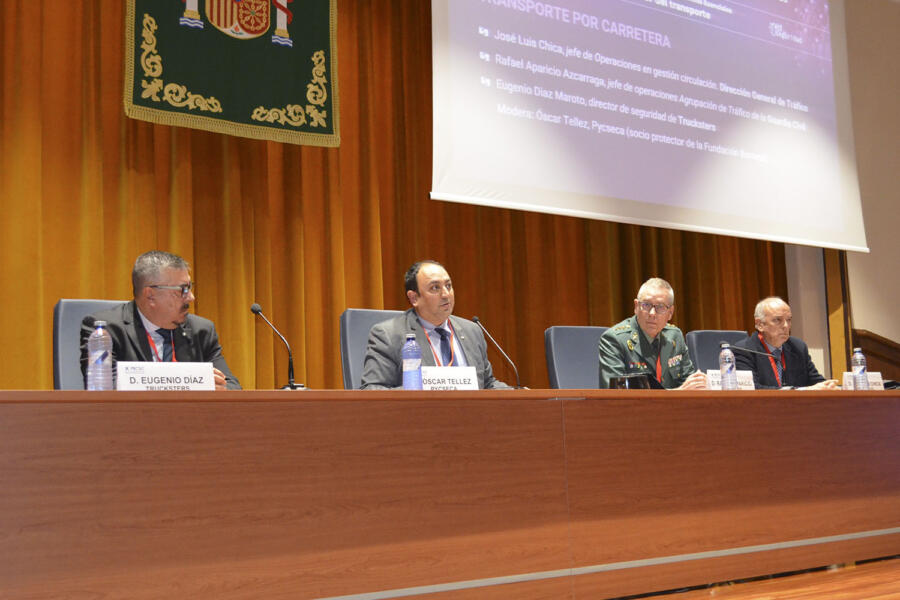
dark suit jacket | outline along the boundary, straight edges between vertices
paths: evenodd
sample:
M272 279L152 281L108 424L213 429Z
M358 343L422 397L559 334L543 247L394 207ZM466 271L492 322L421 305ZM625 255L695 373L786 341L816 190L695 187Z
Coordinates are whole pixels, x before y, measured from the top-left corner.
M84 317L81 330L81 368L86 380L87 362L87 339L94 330L94 321L105 320L113 341L113 369L118 360L152 362L153 356L143 324L134 301ZM225 375L227 389L241 389L238 379L231 373L223 355L214 324L209 320L189 313L186 320L175 332L175 356L178 361L187 362L210 362Z
M807 346L801 339L791 336L782 347L786 367L782 376L781 386L806 387L826 380L817 370L810 357ZM771 389L779 387L769 357L746 353L739 350L734 350L737 370L752 370L754 383L757 389ZM759 352L766 352L757 333L753 332L750 336L734 344L737 348L745 348Z
M422 366L435 366L434 356L428 349L430 345L423 328L419 322L415 310L411 308L402 315L373 326L369 335L361 380L361 389L386 389L402 387L401 352L407 333L415 333L417 341L422 351ZM474 322L451 315L450 319L464 353L467 365L475 367L480 389L509 388L507 384L494 378L491 366L486 354L486 342L480 329Z

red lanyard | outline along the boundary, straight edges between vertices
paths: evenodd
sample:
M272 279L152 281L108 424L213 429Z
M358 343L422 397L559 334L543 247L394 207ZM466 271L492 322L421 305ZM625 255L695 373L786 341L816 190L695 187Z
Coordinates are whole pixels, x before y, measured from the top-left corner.
M152 337L149 332L145 331L149 343L158 362L163 362L163 360L159 353L156 345ZM177 359L175 355L174 342L174 331L171 335L172 339L172 358L171 362L177 362Z
M660 349L660 354L658 354L656 368L656 377L659 382L662 383L661 357L661 351Z
M779 377L775 361L773 356L771 356L772 352L764 340L762 334L758 333L759 339L766 352L770 354L769 359L776 381L779 387L781 386L781 378ZM782 371L786 370L786 363L783 348L781 354Z
M449 321L447 322L450 332L450 336L451 358L449 364L445 366L453 366L455 358L455 348L453 343L454 331L453 325ZM429 346L431 349L437 366L444 366L441 359L435 351L430 339L427 329L422 328L429 342Z

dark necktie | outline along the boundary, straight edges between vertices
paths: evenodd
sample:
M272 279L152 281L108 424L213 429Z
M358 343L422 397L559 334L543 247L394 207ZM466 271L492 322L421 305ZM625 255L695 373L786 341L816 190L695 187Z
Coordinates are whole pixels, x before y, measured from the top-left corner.
M662 374L661 365L661 345L660 336L658 335L651 344L651 355L656 356L657 360L655 365L650 365L651 376L655 376L658 381L662 384Z
M441 341L440 345L442 361L442 366L451 366L452 357L451 340L451 336L450 332L442 328L439 327L435 329L441 337Z
M155 331L163 337L162 362L171 362L173 353L173 339L174 341L173 330L160 328Z
M772 353L774 357L775 366L778 377L779 383L782 386L786 385L783 380L783 367L781 357L783 349L781 348L773 348Z

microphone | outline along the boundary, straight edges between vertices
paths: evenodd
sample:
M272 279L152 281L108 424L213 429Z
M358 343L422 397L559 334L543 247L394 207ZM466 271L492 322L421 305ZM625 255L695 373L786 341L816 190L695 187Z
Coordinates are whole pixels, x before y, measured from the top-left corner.
M522 389L520 382L519 375L515 364L481 323L477 316L473 316L472 321L478 325L483 332L491 341L510 365L512 366L516 379L516 389Z
M296 390L305 388L304 384L296 384L294 381L294 374L293 361L291 349L286 339L277 329L265 316L262 312L261 306L257 303L251 305L250 309L253 314L260 316L281 339L284 343L287 349L289 357L288 370L288 384L282 387L281 389L287 389Z
M770 353L756 351L741 347L736 346L724 341L720 341L720 349L722 344L729 344L729 347L733 350L740 350L738 351L774 358L774 355Z

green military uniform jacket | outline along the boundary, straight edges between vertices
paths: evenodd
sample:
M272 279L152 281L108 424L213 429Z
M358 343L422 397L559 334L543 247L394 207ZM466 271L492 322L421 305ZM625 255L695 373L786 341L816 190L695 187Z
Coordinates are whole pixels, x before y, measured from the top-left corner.
M660 350L658 354L639 326L635 315L610 328L601 336L599 346L600 388L607 388L611 377L640 373L648 373L655 378L658 355L660 360L663 387L670 389L679 387L695 369L688 352L682 331L674 325L666 325L658 335Z

